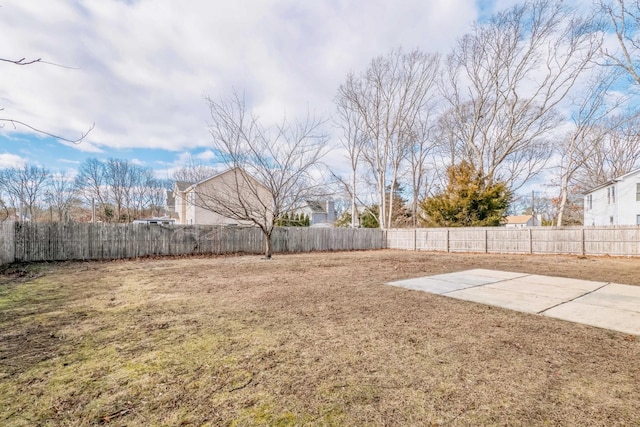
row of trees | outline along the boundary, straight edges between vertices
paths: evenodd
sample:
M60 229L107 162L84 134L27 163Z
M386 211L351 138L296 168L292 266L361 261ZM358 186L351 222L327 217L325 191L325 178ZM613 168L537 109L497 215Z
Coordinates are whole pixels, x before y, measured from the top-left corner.
M152 169L134 164L126 160L110 159L103 161L95 159L88 159L80 166L79 173L73 178L65 172L52 173L48 169L34 165L27 165L0 170L0 211L3 219L11 217L29 221L46 220L67 221L72 219L111 222L128 222L133 219L148 215L158 215L164 212L166 192L166 182L156 178Z
M556 224L562 225L564 212L580 192L636 168L640 159L639 115L631 98L619 90L625 86L624 77L631 75L637 83L639 4L620 0L598 3L590 15L571 9L561 1L535 0L520 4L473 25L446 57L417 50L407 52L397 49L373 60L365 71L349 74L338 90L336 123L342 131L341 141L348 153L351 166L351 178L337 177L351 201L351 216L355 219L357 205L376 205L381 228L393 227L394 193L398 183L407 189L413 225L419 225L421 211L427 214L427 224L450 224L434 206L441 206L452 187L459 184L458 172L471 169L478 190L490 195L497 186L505 189L496 193L501 201L506 190L512 195L553 163L554 169L545 175L559 188ZM618 44L615 52L605 40L609 31L615 33ZM501 202L499 215L504 215L508 206ZM366 200L371 193L377 194L372 200Z

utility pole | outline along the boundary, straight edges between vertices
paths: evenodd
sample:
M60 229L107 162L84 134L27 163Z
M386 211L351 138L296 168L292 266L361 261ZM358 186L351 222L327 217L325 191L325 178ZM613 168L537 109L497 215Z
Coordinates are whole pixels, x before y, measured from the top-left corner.
M531 213L535 218L535 192L536 191L532 190L531 203Z

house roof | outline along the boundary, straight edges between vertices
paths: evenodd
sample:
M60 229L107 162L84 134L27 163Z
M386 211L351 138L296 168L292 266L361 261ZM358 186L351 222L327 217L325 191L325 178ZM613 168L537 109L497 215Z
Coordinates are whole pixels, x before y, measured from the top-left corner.
M325 207L321 202L317 201L311 201L307 200L305 202L312 212L317 213L326 213L326 211Z
M530 220L532 219L532 215L519 215L515 216L507 216L506 219L506 224L525 224Z
M186 192L192 190L201 185L207 182L215 179L224 175L237 169L243 173L247 177L254 182L266 189L268 188L262 184L262 183L241 168L239 167L233 167L225 170L221 172L206 178L196 183L187 183L188 185L184 190L180 190Z
M177 187L178 191L183 192L189 187L194 184L192 182L182 181L176 181L175 183L175 187Z
M639 173L640 173L640 168L638 168L616 178L610 180L591 189L585 192L584 194L587 195L602 188L604 188L613 184L617 182L621 181Z

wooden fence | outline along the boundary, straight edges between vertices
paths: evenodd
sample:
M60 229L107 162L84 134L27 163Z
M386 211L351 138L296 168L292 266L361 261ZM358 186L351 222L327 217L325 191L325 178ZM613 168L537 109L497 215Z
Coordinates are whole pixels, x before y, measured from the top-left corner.
M495 227L479 228L442 228L420 229L395 229L387 231L387 247L395 249L458 252L542 254L612 255L619 256L640 256L640 227L630 226L628 227L568 227L564 228L542 227L518 228Z
M393 229L385 232L374 229L320 228L293 227L275 229L272 242L274 253L337 250L365 250L386 248L431 251L497 253L640 256L640 227L578 227L556 228L547 227L517 228L492 227L480 228ZM45 261L131 258L154 255L222 254L240 252L258 254L264 252L264 237L259 229L247 227L192 226L143 224L26 223L2 222L0 226L0 265L16 261Z
M161 255L222 254L243 252L257 254L264 252L264 236L259 229L252 227L191 226L144 224L38 223L22 222L4 226L0 231L3 243L0 247L3 262L19 261L24 262L43 261L134 258L142 256ZM272 237L273 252L301 252L337 250L382 249L386 244L383 231L375 229L312 228L293 227L289 228L276 228Z
M10 221L6 221L4 222L0 222L0 265L13 262L15 259L15 245L14 241L15 233L15 226L14 222Z

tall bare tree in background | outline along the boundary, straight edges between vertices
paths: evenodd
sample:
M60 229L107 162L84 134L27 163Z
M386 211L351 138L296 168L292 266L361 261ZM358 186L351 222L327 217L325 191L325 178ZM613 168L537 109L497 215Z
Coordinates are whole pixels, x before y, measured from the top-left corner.
M17 167L0 170L0 185L11 198L20 212L19 216L21 220L35 220L38 204L42 199L46 188L46 184L50 174L46 168L33 165L26 165L19 168Z
M603 19L604 30L612 30L616 38L618 49L611 49L603 48L602 53L606 61L606 65L614 66L623 70L639 85L640 83L640 0L602 0L597 3L599 11Z
M357 206L358 200L358 172L362 150L366 141L365 136L362 116L352 108L347 98L339 97L335 100L337 107L337 113L334 118L336 126L341 129L342 133L339 138L341 145L346 149L350 164L350 169L351 176L349 182L339 177L338 179L349 195L350 201L351 228L355 228L359 225L358 210Z
M450 118L446 121L453 127L449 131L456 145L453 151L467 156L478 172L490 182L497 180L506 181L514 191L546 165L550 153L549 134L560 122L556 108L567 95L600 47L600 37L592 31L587 20L578 18L559 1L537 0L530 1L494 15L486 22L475 24L471 32L460 39L456 47L446 60L446 79L443 84L443 94L449 106Z
M582 167L578 173L577 179L584 188L589 189L605 183L640 167L640 112L633 111L619 113L610 116L600 124L598 128L593 130L592 134L601 136L590 141L591 147L588 155L584 156Z
M159 214L163 207L166 196L166 183L156 177L152 169L133 163L129 160L113 158L103 161L94 158L90 158L81 164L75 182L78 194L83 196L88 205L97 205L98 211L94 220L102 220L110 222L128 222L149 213Z
M222 216L248 222L260 228L265 238L265 257L271 259L272 251L271 239L276 219L281 215L299 208L307 198L316 198L322 191L323 183L318 181L321 158L327 153L327 137L320 128L324 122L309 115L302 121L290 121L285 118L274 126L264 126L258 117L247 108L245 98L234 92L231 96L217 100L207 98L211 116L210 132L214 151L220 155L218 162L226 166L232 172L224 187L215 192L196 195L197 202L203 207Z
M179 181L191 183L196 183L201 181L214 175L218 172L213 166L207 165L191 156L190 156L186 164L174 171L171 177L173 181Z
M74 182L64 170L60 172L52 175L48 183L45 193L45 200L48 204L50 208L56 215L58 221L62 222L70 220L69 212L78 200L78 193L77 188Z
M80 165L76 179L76 185L80 193L84 196L85 200L92 208L92 210L96 211L96 202L102 218L108 221L108 204L110 197L109 190L106 184L106 178L105 165L100 160L93 158L88 158ZM92 217L93 222L99 219ZM98 213L94 212L92 215L98 216Z
M338 90L337 103L341 108L350 110L360 116L364 140L364 144L360 153L364 162L368 165L375 180L379 205L379 225L384 229L391 225L394 195L400 176L401 166L418 141L419 129L431 96L438 68L439 59L437 55L423 53L417 50L405 53L400 49L391 51L387 56L374 58L366 71L358 75L350 74Z
M413 227L417 227L419 219L419 209L420 201L425 197L433 186L437 172L434 155L438 145L435 136L435 130L436 126L433 117L437 102L432 99L426 106L413 130L411 134L411 139L412 143L409 149L407 163L409 168L411 191L412 191L411 210L411 219ZM434 159L431 163L429 159Z
M573 97L572 129L559 142L556 149L560 156L559 173L560 194L557 209L556 226L562 226L565 213L570 193L570 187L575 184L577 174L594 155L600 156L595 152L602 148L602 140L606 135L607 131L605 125L612 112L620 108L625 100L621 97L607 96L619 74L607 69L594 73L578 93ZM585 189L578 185L581 190Z

